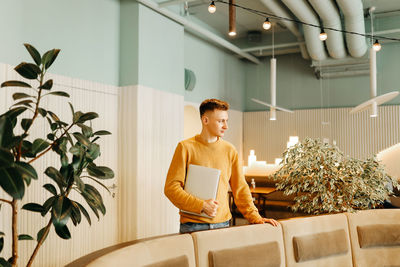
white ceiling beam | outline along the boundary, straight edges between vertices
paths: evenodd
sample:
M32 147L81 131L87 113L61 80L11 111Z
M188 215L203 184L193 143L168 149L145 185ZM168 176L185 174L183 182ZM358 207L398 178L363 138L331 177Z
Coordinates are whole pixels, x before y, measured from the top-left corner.
M169 1L165 1L158 4L159 7L162 8L169 6L174 5L180 4L186 2L191 2L196 0L167 0Z

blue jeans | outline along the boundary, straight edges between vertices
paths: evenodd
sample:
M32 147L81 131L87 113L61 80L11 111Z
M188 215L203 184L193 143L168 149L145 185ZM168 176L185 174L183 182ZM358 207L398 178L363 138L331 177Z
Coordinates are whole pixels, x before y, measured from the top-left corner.
M224 221L226 222L210 224L206 223L193 223L191 222L180 224L180 234L187 233L198 231L208 230L213 229L224 228L229 227L229 221Z

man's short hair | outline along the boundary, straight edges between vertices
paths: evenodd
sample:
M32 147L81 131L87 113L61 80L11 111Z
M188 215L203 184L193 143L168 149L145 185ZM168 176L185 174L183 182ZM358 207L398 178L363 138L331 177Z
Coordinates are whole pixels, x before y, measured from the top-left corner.
M200 117L202 117L206 111L214 111L215 109L219 110L223 110L225 111L229 109L229 104L226 102L221 100L215 99L205 99L201 104L199 108L200 113Z

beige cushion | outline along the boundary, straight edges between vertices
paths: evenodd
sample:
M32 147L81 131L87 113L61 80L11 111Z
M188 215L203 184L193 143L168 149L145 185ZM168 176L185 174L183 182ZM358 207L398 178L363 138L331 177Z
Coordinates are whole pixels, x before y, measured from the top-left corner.
M227 249L242 248L248 246L258 245L276 241L279 249L280 264L279 266L284 267L285 263L283 243L281 226L275 227L269 224L261 224L257 225L249 225L213 230L197 232L192 233L195 246L197 267L209 267L209 255L211 251L218 251Z
M193 240L190 234L184 234L182 235L177 235L153 239L141 242L125 247L104 255L96 259L86 266L95 267L114 267L116 266L120 267L127 266L137 267L157 263L182 256L186 256L189 263L189 267L195 267L195 260Z
M188 257L185 255L183 255L178 257L162 261L159 262L146 265L143 267L189 267Z
M258 267L280 267L280 254L279 245L277 241L267 243L235 248L226 249L214 251L210 251L210 267L241 267L245 266Z
M400 246L400 224L373 224L375 225L357 226L357 228L359 243L361 248L375 247L382 246Z
M293 238L293 242L295 258L297 262L307 261L326 257L339 254L346 253L348 250L348 245L346 237L346 233L343 229L339 229L339 230L328 232L314 234L302 236L297 236Z
M292 219L281 222L283 230L287 267L296 266L302 266L306 267L313 266L322 266L326 267L333 266L348 267L352 266L352 261L351 250L349 249L345 252L336 253L333 255L321 257L324 252L313 251L309 251L310 249L315 250L315 246L306 242L308 237L321 237L317 234L323 234L335 232L340 234L339 240L341 244L339 249L335 248L331 248L331 252L334 251L338 252L343 251L345 247L350 248L350 241L348 231L348 226L347 219L345 214L336 214L334 215L325 215ZM304 246L300 248L301 252L297 251L299 261L296 261L296 255L295 251L294 240L298 240L297 245ZM330 237L335 239L338 237ZM322 243L324 241L318 241Z
M373 243L382 242L382 241L377 240L382 238L377 236L376 237L366 236L365 230L362 235L363 240L360 240L357 228L360 229L369 229L362 227L383 224L389 225L392 224L398 224L400 221L400 209L378 209L374 210L369 210L346 214L348 218L349 224L350 237L352 241L351 244L354 266L363 267L388 266L400 266L400 246L368 246L365 239L368 238L368 243L371 244L374 239ZM368 247L362 248L359 246L362 244Z

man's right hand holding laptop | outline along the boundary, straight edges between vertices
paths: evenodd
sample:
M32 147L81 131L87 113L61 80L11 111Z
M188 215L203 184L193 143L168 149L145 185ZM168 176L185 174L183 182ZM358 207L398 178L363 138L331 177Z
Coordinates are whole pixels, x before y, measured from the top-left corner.
M217 212L218 206L219 205L218 201L217 201L213 199L209 199L204 201L203 206L202 212L203 212L209 216L211 217L215 217Z

